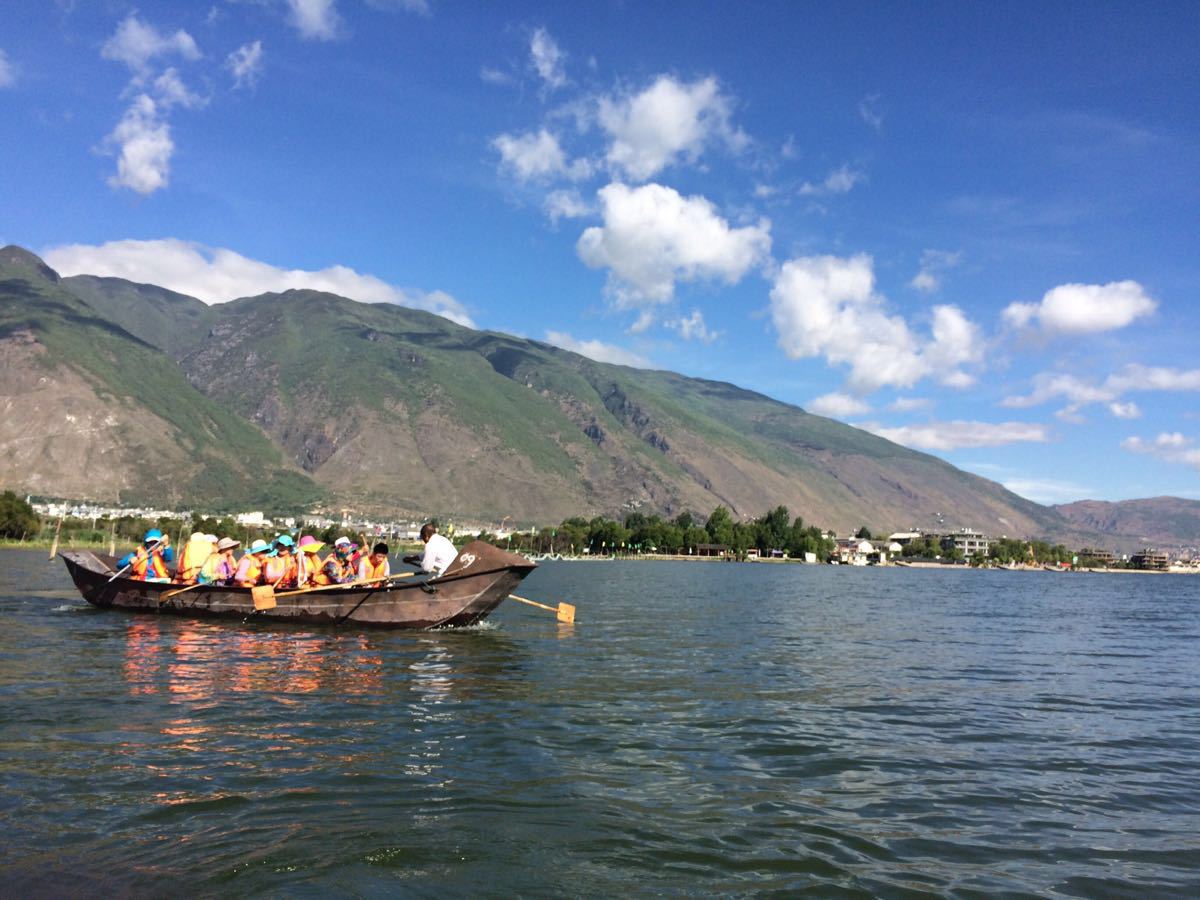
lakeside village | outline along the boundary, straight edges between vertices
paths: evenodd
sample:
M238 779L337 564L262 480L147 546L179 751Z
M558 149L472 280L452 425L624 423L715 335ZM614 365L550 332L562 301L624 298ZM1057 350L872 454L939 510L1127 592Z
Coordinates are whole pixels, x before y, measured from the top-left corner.
M1152 548L1121 557L1101 548L1072 549L1039 541L990 536L969 528L931 532L915 530L874 537L866 526L847 538L789 516L787 507L779 506L760 518L737 521L727 508L719 505L704 522L687 512L669 520L633 511L622 522L602 517L568 519L556 526L507 527L509 516L498 522L442 521L438 528L460 546L474 537L535 558L578 559L638 558L794 562L814 564L1002 567L1062 570L1133 570L1200 574L1200 549L1183 547L1174 552ZM397 521L378 520L344 511L336 519L326 514L269 518L260 510L214 517L195 512L19 497L9 490L0 494L0 538L17 545L47 545L55 538L63 546L88 546L113 552L139 542L148 528L159 528L180 544L193 530L232 537L247 546L257 538L269 539L280 533L309 534L329 544L342 534L362 543L384 540L396 549L408 545L419 546L419 530L425 519Z

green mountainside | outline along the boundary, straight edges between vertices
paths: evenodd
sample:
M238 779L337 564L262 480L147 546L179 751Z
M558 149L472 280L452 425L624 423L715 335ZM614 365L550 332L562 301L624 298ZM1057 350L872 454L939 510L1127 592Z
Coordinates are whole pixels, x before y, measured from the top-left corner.
M304 290L247 298L211 307L182 294L118 279L83 276L61 279L36 257L16 247L0 251L0 334L13 364L0 363L0 396L26 397L23 427L0 430L0 479L19 490L74 495L168 498L210 506L231 501L246 507L323 499L326 506L379 512L481 517L523 523L552 523L573 515L694 512L705 516L720 503L740 517L756 516L781 503L804 520L839 530L974 527L991 534L1104 542L1096 532L944 461L730 384L600 363L544 343L469 329L427 312ZM34 370L54 373L53 391L29 379Z
M686 510L705 514L721 503L738 515L757 515L781 502L808 520L846 531L864 523L874 528L967 525L998 533L1047 534L1063 524L1052 512L943 461L733 385L603 364L540 342L464 328L436 315L386 304L364 304L312 290L270 294L206 308L192 299L121 279L67 278L66 285L141 338L174 355L193 385L230 410L256 424L337 503L360 509L421 511L534 521L635 509L673 514Z
M301 470L287 462L260 430L193 388L179 367L158 348L126 331L78 297L40 260L17 247L0 249L0 394L9 410L0 427L0 479L7 486L38 493L132 502L178 502L202 498L214 507L227 508L248 503L303 508L322 493Z
M123 279L79 275L60 279L62 286L81 299L103 319L114 324L174 357L189 350L196 336L208 328L215 316L213 308L195 298L152 285L136 284Z

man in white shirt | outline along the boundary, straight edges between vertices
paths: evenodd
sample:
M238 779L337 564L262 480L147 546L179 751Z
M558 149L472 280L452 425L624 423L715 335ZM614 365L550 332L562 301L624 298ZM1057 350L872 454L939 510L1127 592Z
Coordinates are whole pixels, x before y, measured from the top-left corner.
M458 552L451 541L445 537L437 533L436 527L431 523L427 523L422 526L420 536L425 545L424 553L420 556L414 555L405 557L405 562L419 566L423 571L432 573L436 576L440 576L450 565L456 557Z

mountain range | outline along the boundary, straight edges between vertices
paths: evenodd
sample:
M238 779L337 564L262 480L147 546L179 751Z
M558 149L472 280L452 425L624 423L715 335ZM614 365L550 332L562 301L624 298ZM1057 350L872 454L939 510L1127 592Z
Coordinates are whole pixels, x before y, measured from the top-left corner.
M838 530L972 527L990 533L1121 547L1138 543L1145 521L1042 506L934 457L731 384L607 364L537 341L467 328L430 313L305 290L255 296L214 305L155 286L84 275L62 278L31 252L12 246L0 250L0 395L8 410L0 425L0 486L34 494L128 502L153 501L207 508L350 509L396 515L432 514L550 524L574 515L692 512L704 516L720 503L739 516L758 515L781 503L810 522ZM1200 504L1176 517L1170 542L1200 542Z

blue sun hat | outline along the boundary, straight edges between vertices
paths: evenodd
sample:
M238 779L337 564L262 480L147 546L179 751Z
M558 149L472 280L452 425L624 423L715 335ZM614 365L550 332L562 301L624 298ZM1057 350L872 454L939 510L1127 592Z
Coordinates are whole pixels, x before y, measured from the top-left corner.
M256 539L249 547L247 552L251 554L263 553L267 553L269 549L269 545L262 539Z
M295 544L294 539L288 534L279 535L275 540L275 544L284 547L293 548Z
M163 533L158 529L151 529L146 532L143 542L148 544L155 541L161 541L163 537Z

